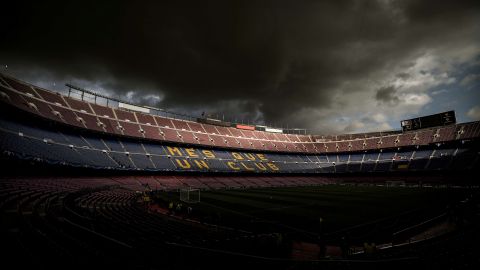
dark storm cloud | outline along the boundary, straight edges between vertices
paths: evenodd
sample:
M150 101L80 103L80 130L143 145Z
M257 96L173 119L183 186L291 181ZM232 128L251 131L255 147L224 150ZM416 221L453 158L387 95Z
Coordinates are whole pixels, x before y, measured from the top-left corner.
M132 91L134 100L149 103L143 96L148 95L161 96L156 105L191 112L209 111L270 122L288 121L292 125L311 127L316 124L313 118L325 115L312 115L309 111L326 108L335 109L336 95L366 90L365 84L354 83L417 53L421 54L423 49L433 47L447 39L461 42L470 32L461 32L478 21L478 1L273 1L162 1L139 5L133 1L109 2L100 1L56 2L16 2L5 8L0 19L1 26L0 63L9 63L19 76L29 70L47 70L58 80L80 79L84 81L97 82L98 87L113 91L120 97ZM375 98L382 102L397 102L394 89L385 88L377 90Z
M400 100L396 94L396 89L392 86L387 86L389 87L385 87L378 89L375 96L376 100L382 103L386 103L386 104L394 106L398 104Z

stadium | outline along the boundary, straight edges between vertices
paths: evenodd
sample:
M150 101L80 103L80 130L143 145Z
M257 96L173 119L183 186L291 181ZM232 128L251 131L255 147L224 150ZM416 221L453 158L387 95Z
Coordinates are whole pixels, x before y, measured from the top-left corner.
M8 1L1 4L0 29L0 269L174 269L274 269L279 270L352 269L480 269L480 8L479 1L390 0L276 1L201 0L189 1Z
M291 269L369 267L444 266L461 258L465 269L478 263L476 242L478 221L477 202L480 122L456 124L453 112L409 120L403 131L395 131L327 136L287 133L278 129L225 122L208 118L188 119L113 99L100 106L96 100L107 98L85 90L71 89L67 96L41 88L2 74L0 81L2 103L1 132L2 164L6 164L1 182L3 246L8 251L6 259L29 258L15 263L24 266L39 264L47 269L59 267L124 266L142 269L152 267L191 268L217 268L271 267ZM87 102L89 95L96 102Z

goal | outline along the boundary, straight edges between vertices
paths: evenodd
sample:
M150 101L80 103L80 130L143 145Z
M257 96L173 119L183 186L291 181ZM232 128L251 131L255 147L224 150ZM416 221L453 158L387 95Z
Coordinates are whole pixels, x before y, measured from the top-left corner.
M199 189L187 188L185 189L180 189L180 200L187 203L199 203L200 201L200 191Z

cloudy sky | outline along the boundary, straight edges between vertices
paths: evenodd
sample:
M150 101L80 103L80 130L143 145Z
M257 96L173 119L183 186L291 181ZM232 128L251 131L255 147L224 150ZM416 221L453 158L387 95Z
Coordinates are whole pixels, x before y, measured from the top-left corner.
M64 91L67 82L114 97L156 107L197 115L203 112L279 126L303 127L322 134L399 129L399 120L449 110L456 110L458 121L480 120L480 1L401 0L359 1L340 0L326 1L220 1L157 1L139 6L136 1L117 1L110 3L102 1L55 2L43 1L15 1L10 7L3 4L0 19L0 71L53 90Z

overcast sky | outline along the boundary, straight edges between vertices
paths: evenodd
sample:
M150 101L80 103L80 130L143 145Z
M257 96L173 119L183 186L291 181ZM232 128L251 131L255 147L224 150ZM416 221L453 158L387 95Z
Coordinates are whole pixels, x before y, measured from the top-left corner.
M3 5L0 20L0 71L53 90L66 90L65 83L70 83L111 96L147 105L198 115L204 111L209 114L224 114L229 117L292 127L302 127L324 134L399 129L399 120L449 110L456 110L458 121L480 120L480 1L396 1L392 0L362 1L335 0L331 1L221 1L154 1L147 5L137 5L138 1L115 1L111 3L100 1L79 1L75 3L40 1L10 1L12 6Z

